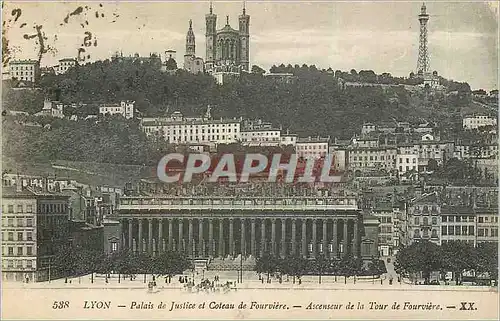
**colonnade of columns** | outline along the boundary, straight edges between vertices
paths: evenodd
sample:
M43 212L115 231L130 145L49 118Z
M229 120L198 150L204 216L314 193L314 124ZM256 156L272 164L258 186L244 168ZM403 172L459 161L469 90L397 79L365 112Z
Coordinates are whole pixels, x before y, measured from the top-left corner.
M123 238L129 250L155 254L166 250L170 250L182 252L192 257L218 257L244 255L260 256L268 252L276 256L284 257L294 255L300 255L304 257L315 257L320 254L332 257L339 257L351 252L356 257L360 255L360 240L361 232L360 220L356 217L333 218L226 218L152 218L140 219L134 218L124 219L123 230Z

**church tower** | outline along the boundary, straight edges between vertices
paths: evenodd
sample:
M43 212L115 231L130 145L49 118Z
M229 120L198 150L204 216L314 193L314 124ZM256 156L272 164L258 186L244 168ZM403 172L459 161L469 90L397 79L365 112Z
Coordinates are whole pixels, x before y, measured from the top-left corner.
M240 62L243 70L249 71L249 30L250 16L246 14L246 10L245 1L243 3L243 8L242 15L239 16L239 24L240 46Z
M217 36L216 31L216 27L217 15L213 14L212 0L210 4L209 14L206 15L206 58L205 56L206 64L206 69L212 69L214 65L215 61L216 39Z
M185 56L189 55L191 56L195 56L195 36L192 27L192 20L189 20L189 29L186 36L186 43Z

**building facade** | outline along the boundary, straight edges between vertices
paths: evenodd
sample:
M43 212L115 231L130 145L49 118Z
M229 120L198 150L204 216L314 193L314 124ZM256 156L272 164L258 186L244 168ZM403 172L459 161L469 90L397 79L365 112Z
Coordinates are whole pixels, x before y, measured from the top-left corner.
M314 159L318 159L327 155L329 151L328 147L329 145L329 138L316 137L312 137L302 138L298 137L296 144L296 152L298 158L308 159L310 158Z
M246 10L244 6L242 14L238 17L240 29L236 30L231 27L229 21L229 16L226 17L226 25L221 29L217 31L217 15L213 13L212 3L210 3L210 10L206 17L206 46L205 69L210 71L215 70L218 65L230 65L239 67L240 70L249 71L249 41L250 35L249 31L250 21L250 16L246 14Z
M32 82L32 83L36 83L39 79L40 75L40 65L38 61L32 60L13 60L9 62L9 66L10 78L13 79Z
M483 115L470 115L463 118L462 123L464 129L469 130L475 129L486 126L496 126L497 124L497 119L495 116Z
M148 136L157 135L164 138L168 143L177 144L184 144L188 145L193 144L205 144L209 145L226 144L238 142L241 137L240 135L241 121L236 119L221 119L215 120L210 117L190 118L185 117L179 112L174 112L170 117L148 118L144 118L141 125L144 131Z
M59 65L53 67L56 74L61 74L65 73L70 69L78 65L77 59L73 58L64 58L59 60Z
M105 115L120 115L127 119L130 119L134 117L135 110L134 112L135 101L122 101L118 104L104 104L99 106L99 114L104 116Z
M20 182L14 186L3 187L2 196L2 279L8 281L37 282L56 278L60 275L61 271L54 267L54 257L58 250L68 246L70 238L68 221L69 217L68 197L57 193L37 192L31 189L24 189Z
M409 243L417 242L421 240L427 240L439 245L441 244L441 207L438 201L438 196L434 193L430 193L422 196L411 204L408 208L408 221L407 223Z
M122 232L126 247L133 252L149 252L153 254L166 250L179 251L193 258L235 257L239 255L257 257L267 253L282 257L293 255L300 255L304 257L315 257L322 253L328 256L337 257L350 253L357 257L369 258L378 256L377 237L378 221L366 231L364 226L363 217L357 208L356 199L347 197L337 198L329 197L247 197L243 198L221 197L208 198L198 197L156 197L122 197L120 201L119 215L123 228Z

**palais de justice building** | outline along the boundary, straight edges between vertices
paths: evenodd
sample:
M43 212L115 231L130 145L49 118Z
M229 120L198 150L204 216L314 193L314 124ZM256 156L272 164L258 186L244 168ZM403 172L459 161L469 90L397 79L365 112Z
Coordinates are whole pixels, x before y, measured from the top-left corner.
M156 196L125 196L121 198L118 210L122 228L122 243L132 252L148 252L153 255L166 250L179 251L190 257L202 259L242 255L244 257L257 257L267 253L282 257L300 255L306 258L313 258L320 254L330 257L341 257L349 253L357 257L368 259L378 256L378 220L362 214L358 208L355 196L327 197L200 197Z

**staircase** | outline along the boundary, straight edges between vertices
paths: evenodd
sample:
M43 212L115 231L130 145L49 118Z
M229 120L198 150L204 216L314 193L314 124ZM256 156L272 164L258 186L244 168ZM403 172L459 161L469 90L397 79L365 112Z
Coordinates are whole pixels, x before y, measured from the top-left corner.
M244 271L253 271L255 268L256 261L254 257L250 256L242 259L240 254L234 258L230 256L223 258L215 258L210 260L208 264L208 270L217 270L221 271L236 270L240 270L240 267Z

